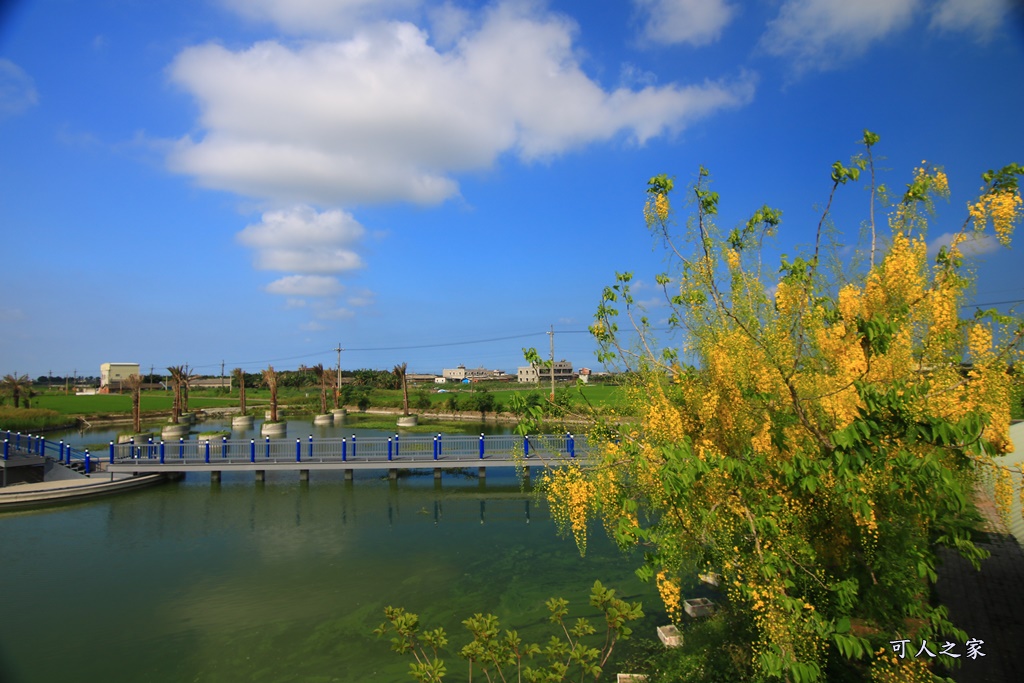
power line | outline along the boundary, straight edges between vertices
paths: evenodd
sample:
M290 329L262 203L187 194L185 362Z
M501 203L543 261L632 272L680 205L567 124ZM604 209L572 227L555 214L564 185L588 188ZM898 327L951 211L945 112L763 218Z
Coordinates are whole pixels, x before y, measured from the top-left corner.
M961 309L966 308L970 308L986 306L992 306L1009 304L1024 303L1024 299L1019 299L1017 300L1011 300L995 302L986 302L982 303L966 304L960 307Z
M486 339L428 344L387 347L374 347L358 348L346 347L345 351L355 351L368 352L381 351L404 350L447 347L464 345L479 344L535 337L548 333L546 332L539 332L537 333L516 335Z

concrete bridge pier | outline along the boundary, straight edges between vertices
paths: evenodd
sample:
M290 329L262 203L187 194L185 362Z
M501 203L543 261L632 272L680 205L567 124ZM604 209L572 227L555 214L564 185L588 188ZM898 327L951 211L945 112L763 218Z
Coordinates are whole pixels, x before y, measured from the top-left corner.
M442 469L440 468L434 468L433 473L435 481L436 480L440 480L442 477Z
M219 484L221 481L221 471L211 471L211 484Z
M486 477L486 467L482 466L478 468L478 475L481 480L485 479Z
M303 469L299 471L300 478L300 482L309 482L309 473L310 473L308 469Z
M394 468L388 469L388 474L389 480L396 481L398 477L398 469Z
M255 480L258 482L265 482L265 477L266 473L265 470L255 470Z
M345 469L344 472L344 480L347 481L353 481L353 470L351 469Z

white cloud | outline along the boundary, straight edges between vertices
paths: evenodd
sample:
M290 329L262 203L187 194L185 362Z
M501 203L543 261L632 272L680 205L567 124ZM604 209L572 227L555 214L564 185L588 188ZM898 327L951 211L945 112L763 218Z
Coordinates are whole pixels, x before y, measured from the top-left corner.
M318 212L310 206L296 206L288 209L264 213L260 223L248 226L236 235L239 242L257 250L255 265L260 269L299 273L333 274L361 268L363 263L359 255L350 248L359 242L366 231L350 214L340 210Z
M271 23L288 33L308 35L325 35L346 33L361 23L412 10L420 4L420 0L221 0L226 7L242 16L251 20Z
M933 13L930 27L945 31L971 31L983 39L989 38L1005 20L1006 16L1012 9L1009 0L940 0Z
M336 277L319 275L289 275L270 283L266 287L267 293L282 295L290 297L325 297L337 295L343 292L344 288Z
M969 232L967 236L967 240L959 245L959 250L967 257L978 256L996 251L1001 247L998 241L993 235L979 235ZM955 234L946 232L940 235L928 244L926 253L930 256L935 256L943 246L948 248Z
M0 117L17 115L22 113L38 103L38 94L35 88L33 80L24 70L9 60L0 58Z
M792 58L798 71L813 69L825 70L864 53L874 42L908 26L920 4L920 0L858 0L854 2L847 0L785 0L777 17L769 22L766 33L761 39L761 45L769 54Z
M769 23L759 45L770 54L792 59L797 72L831 69L863 54L875 43L906 29L921 15L930 15L929 29L947 32L969 32L986 41L1004 24L1011 9L1011 0L938 0L931 2L914 0L784 0L776 18Z
M735 8L723 0L634 0L635 4L648 15L644 28L644 36L655 42L664 44L687 43L698 46L716 41L724 28L732 19L735 14Z
M459 193L451 174L490 167L501 154L512 151L525 161L544 158L624 134L641 144L653 136L676 131L723 108L741 106L753 99L753 79L745 75L728 82L605 90L582 71L573 48L575 25L560 16L532 14L504 5L487 11L479 28L465 34L449 52L431 47L427 34L411 24L397 22L367 26L345 41L303 43L293 48L271 40L237 52L212 44L189 48L180 53L170 68L171 78L197 99L203 136L179 139L168 158L172 170L194 176L201 185L280 203L301 202L332 206L401 201L435 204Z

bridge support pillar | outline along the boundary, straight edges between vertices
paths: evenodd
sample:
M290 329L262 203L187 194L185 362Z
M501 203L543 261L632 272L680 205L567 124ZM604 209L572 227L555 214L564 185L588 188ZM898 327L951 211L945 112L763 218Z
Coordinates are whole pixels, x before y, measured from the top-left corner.
M300 481L305 482L309 481L309 469L303 469L299 471L300 477Z
M392 468L388 470L388 474L389 480L395 481L398 477L398 470L394 468Z
M211 483L221 483L221 471L211 471L210 477Z
M440 480L442 477L442 469L440 468L434 468L433 473L435 481L436 480Z
M528 465L523 468L523 479L528 482L530 480L531 474L531 469Z
M265 470L255 470L255 480L258 482L265 482Z
M481 480L485 479L486 477L486 467L479 467L478 470L478 475Z
M351 469L345 469L344 472L344 480L347 481L352 481L353 479L353 470Z

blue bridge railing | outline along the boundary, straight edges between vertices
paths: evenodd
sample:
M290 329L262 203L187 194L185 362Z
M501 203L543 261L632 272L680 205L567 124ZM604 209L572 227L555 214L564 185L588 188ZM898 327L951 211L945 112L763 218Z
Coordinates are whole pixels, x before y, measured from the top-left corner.
M572 458L587 451L586 438L567 433L560 435L416 435L377 437L314 438L276 439L228 439L163 441L150 439L143 443L130 442L118 444L110 442L106 454L91 454L88 449L77 449L61 441L47 440L44 436L7 432L4 439L3 456L5 460L14 455L36 455L56 460L70 466L77 461L83 463L88 474L99 456L111 464L145 460L158 464L207 464L309 462L374 462L429 466L431 461L461 462L507 460L520 453L527 458L558 456Z

